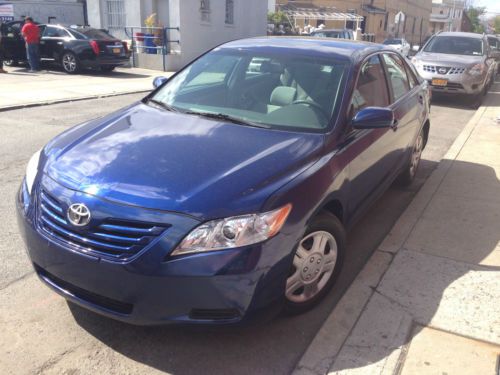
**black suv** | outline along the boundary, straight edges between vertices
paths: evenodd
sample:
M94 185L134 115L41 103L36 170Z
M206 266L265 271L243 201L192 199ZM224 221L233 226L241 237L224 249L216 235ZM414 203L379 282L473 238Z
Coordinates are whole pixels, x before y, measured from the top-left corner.
M104 71L112 71L115 67L128 63L130 55L126 42L121 41L103 30L80 26L46 25L40 23L40 56L42 61L51 61L62 66L67 73L74 74L85 68L99 68ZM21 32L23 21L12 21L2 25L1 33L6 65L15 65L19 62L26 61L26 52Z

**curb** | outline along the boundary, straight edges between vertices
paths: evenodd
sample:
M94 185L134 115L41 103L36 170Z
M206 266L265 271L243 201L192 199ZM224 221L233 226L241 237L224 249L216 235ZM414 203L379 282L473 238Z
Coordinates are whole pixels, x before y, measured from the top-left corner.
M110 97L119 96L142 93L146 93L152 91L149 89L145 90L139 90L116 93L113 93L97 95L91 95L78 97L59 99L41 102L27 103L3 107L0 107L0 112L5 112L13 110L42 106L57 104L79 101L97 99Z
M377 249L372 255L325 321L305 351L292 372L295 375L316 375L328 373L341 349L353 330L385 273L389 268L396 253L401 249L423 213L431 201L455 160L486 111L486 106L482 105L475 113L453 143L434 170Z

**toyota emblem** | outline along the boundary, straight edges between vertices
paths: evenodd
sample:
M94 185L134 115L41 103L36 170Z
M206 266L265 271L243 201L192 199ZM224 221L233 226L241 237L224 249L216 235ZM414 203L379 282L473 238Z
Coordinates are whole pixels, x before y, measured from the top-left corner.
M89 224L91 218L91 214L89 209L84 204L80 203L76 203L71 205L68 209L67 213L67 217L69 221L72 225L81 227Z

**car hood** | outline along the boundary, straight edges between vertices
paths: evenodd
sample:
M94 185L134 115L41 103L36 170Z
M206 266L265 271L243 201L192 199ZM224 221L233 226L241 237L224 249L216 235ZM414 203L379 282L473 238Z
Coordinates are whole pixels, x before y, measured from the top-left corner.
M325 135L257 128L221 122L196 116L164 111L139 103L102 119L78 126L54 139L45 149L47 159L43 171L50 177L68 188L88 193L115 202L155 209L180 212L204 219L259 211L270 194L311 165L319 157Z
M416 56L418 60L425 63L429 63L435 65L458 66L468 66L476 64L482 62L483 56L456 55L448 54L436 53L422 52Z

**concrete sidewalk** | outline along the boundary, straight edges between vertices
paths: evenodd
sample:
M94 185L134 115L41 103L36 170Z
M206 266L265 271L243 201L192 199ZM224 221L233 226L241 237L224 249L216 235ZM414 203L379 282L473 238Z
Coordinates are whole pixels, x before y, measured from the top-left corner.
M495 119L500 115L500 84L497 83L485 99L484 105L479 109L452 146L446 155L328 318L295 369L295 374L468 374L497 375L500 361L500 125Z
M25 67L5 67L9 74L0 74L0 111L8 110L30 106L48 104L126 94L140 92L146 92L152 90L152 82L154 77L162 75L169 76L174 72L165 72L134 68L118 68L112 72L86 71L76 75L70 75L58 70L44 70L40 73L29 73Z

